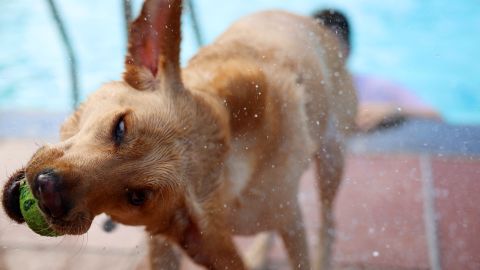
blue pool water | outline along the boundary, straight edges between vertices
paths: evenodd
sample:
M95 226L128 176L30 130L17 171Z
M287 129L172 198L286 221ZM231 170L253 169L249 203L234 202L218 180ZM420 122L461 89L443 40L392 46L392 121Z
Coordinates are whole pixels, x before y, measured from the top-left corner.
M350 66L353 72L373 75L395 81L411 89L441 112L448 122L463 124L480 124L480 52L480 3L475 0L454 1L440 0L364 0L320 1L298 0L231 0L227 1L195 0L201 28L207 42L211 41L232 22L243 15L262 9L280 8L303 14L308 14L320 7L335 7L341 9L350 17L354 33L353 39L354 45ZM65 62L65 55L45 1L16 0L0 2L0 110L5 111L20 109L30 111L68 111L71 105L69 79ZM103 82L120 78L125 50L125 34L122 21L120 0L71 0L57 1L78 56L80 84L82 99ZM186 62L197 50L190 22L185 16L182 50L182 63ZM137 11L141 0L133 2Z

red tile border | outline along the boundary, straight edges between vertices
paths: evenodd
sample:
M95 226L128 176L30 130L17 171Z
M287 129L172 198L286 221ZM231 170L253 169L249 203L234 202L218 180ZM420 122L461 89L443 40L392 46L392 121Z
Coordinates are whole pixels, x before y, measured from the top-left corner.
M417 156L409 155L362 155L349 157L343 185L338 198L336 210L338 229L338 233L336 249L336 261L340 263L353 263L411 268L428 268L429 263L423 217L422 186L420 177L419 160Z
M440 247L440 252L443 269L458 269L469 270L480 269L480 159L476 159L456 157L432 158L432 166L436 197L436 208L438 216L438 232Z

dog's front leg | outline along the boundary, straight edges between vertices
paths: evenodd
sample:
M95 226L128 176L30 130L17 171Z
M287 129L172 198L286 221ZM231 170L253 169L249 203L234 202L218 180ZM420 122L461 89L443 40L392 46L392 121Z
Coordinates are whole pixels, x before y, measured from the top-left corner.
M173 243L169 241L164 237L159 235L149 236L149 265L151 270L176 270L180 268L180 254L176 251Z
M246 269L241 257L234 244L232 234L219 216L215 216L215 219L207 217L206 216L202 222L205 226L201 228L192 222L190 224L185 232L181 245L189 256L197 263L209 269L221 270L228 269L232 269L239 270Z
M233 269L237 269L239 270L246 269L240 256L235 246L231 235L220 231L211 231L209 232L204 232L194 237L199 240L195 243L192 242L185 245L185 250L194 261L199 264L204 266L208 269L216 270Z

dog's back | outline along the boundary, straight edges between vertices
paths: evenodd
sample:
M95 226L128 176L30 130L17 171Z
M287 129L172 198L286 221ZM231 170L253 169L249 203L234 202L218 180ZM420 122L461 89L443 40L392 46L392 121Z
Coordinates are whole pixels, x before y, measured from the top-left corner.
M252 156L265 156L283 144L288 144L290 149L295 152L302 151L305 159L311 157L327 139L339 139L353 131L356 103L356 96L349 73L345 69L346 56L342 55L339 41L333 33L310 18L279 11L268 11L254 14L244 18L234 24L211 45L203 49L193 58L184 72L185 83L189 89L210 92L224 99L230 111L231 132L234 138L234 144L240 140L255 140L251 142L242 142L243 152L250 147L255 149Z
M190 88L214 92L220 96L225 95L225 85L218 85L228 80L238 82L244 78L257 84L257 90L262 83L271 91L278 92L271 95L272 100L262 99L262 106L267 102L291 102L293 98L301 98L305 104L307 123L312 136L316 138L323 133L329 121L333 121L338 133L350 133L354 125L356 97L350 76L345 69L346 55L342 55L340 42L333 33L310 18L279 11L268 11L254 14L244 18L234 24L211 45L201 50L191 61L185 72L192 80L187 79L186 83ZM257 111L252 105L260 106L245 97L246 93L257 94L242 86L234 94L240 103L246 102L243 107ZM288 92L292 87L284 87L291 83L297 92ZM236 123L238 115L231 120ZM241 70L242 65L245 69Z

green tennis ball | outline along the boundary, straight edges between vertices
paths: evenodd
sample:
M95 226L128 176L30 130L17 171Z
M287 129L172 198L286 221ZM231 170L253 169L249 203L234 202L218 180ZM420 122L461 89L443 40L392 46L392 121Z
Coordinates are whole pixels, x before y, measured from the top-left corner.
M20 189L20 207L21 213L30 229L36 233L43 236L49 236L51 237L60 236L61 234L53 230L50 226L46 221L41 211L38 206L38 202L33 195L29 186L25 178L21 180Z

